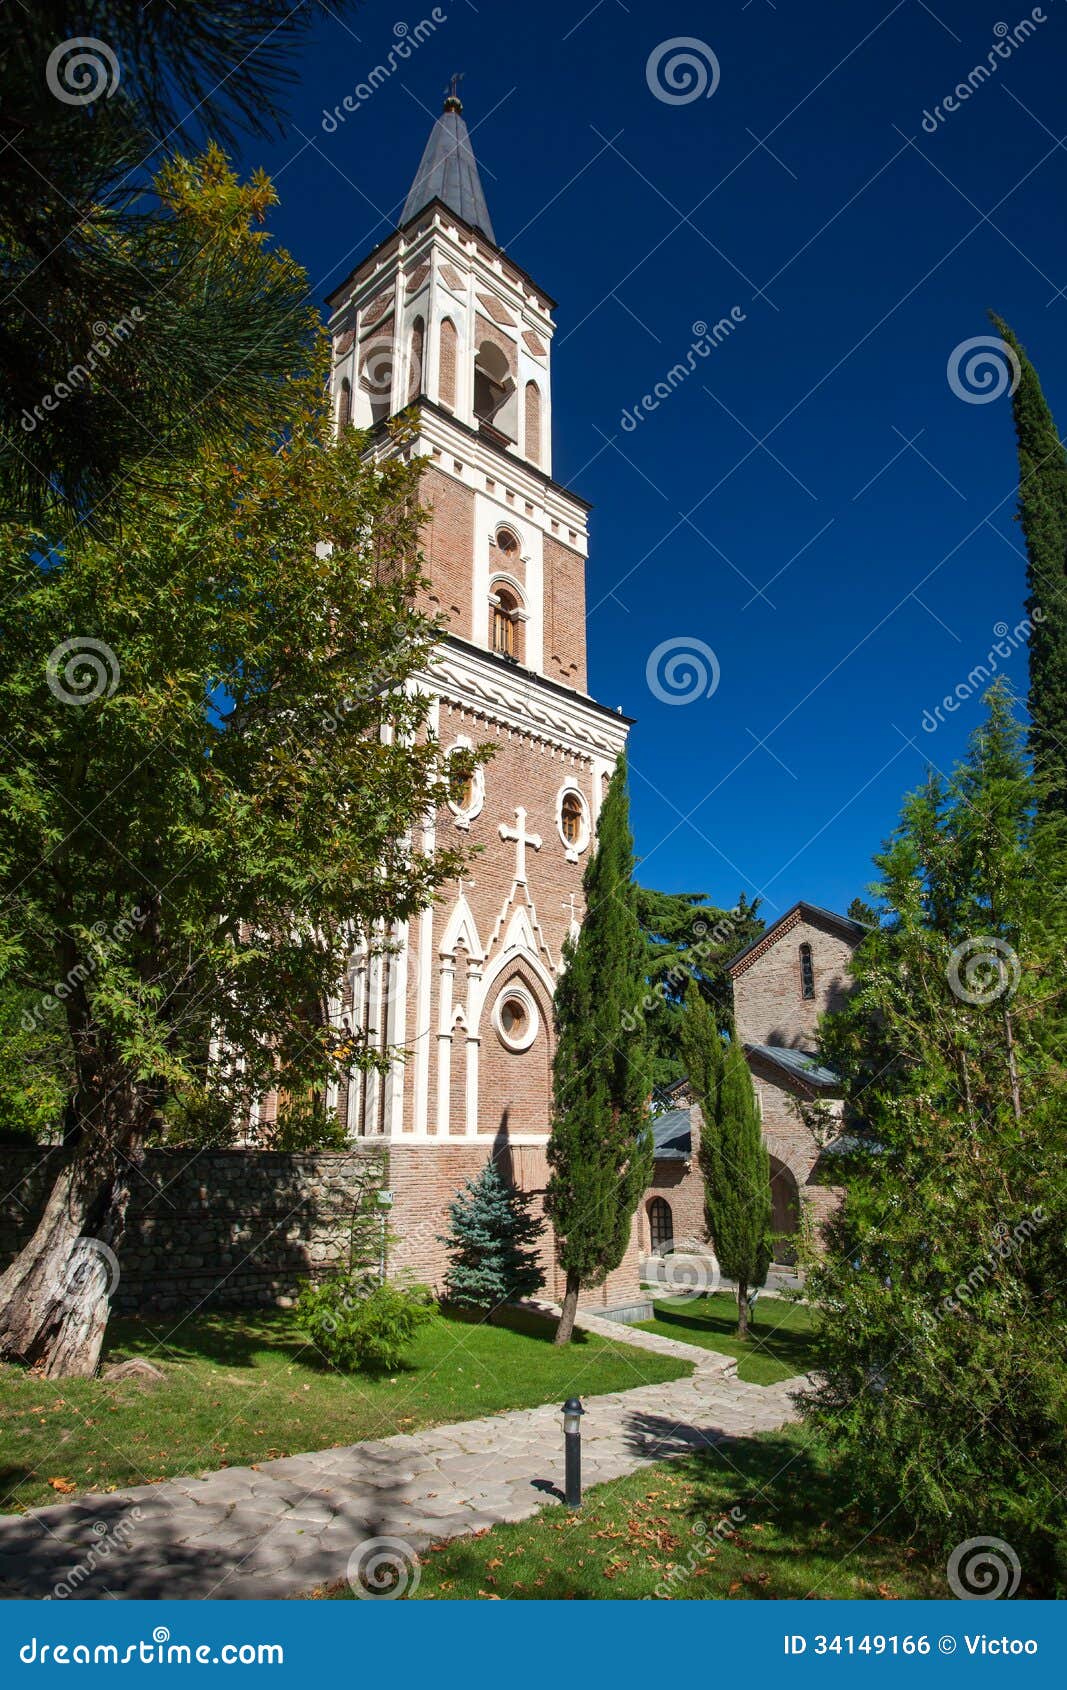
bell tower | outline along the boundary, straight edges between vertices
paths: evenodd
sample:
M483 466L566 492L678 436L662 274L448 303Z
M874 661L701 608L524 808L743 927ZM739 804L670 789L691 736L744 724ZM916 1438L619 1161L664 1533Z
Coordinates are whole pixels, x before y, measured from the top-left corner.
M543 1190L551 1110L552 1000L564 941L582 919L581 881L607 781L626 740L628 720L594 701L586 691L585 586L588 505L552 478L551 361L555 302L498 244L454 80L425 146L396 231L373 250L331 296L332 392L337 425L369 429L372 452L394 450L385 422L402 411L412 416L416 450L427 459L421 497L432 513L422 540L430 610L445 615L447 630L421 682L431 699L430 726L445 756L458 747L491 743L495 754L427 829L425 844L464 834L479 850L467 878L392 938L391 955L355 955L342 1015L374 1043L408 1052L384 1077L355 1071L336 1101L352 1141L376 1137L388 1149L399 1266L440 1283L448 1202L492 1154L509 1179L529 1190ZM634 1300L637 1247L596 1301ZM556 1291L554 1258L548 1245L549 1294Z

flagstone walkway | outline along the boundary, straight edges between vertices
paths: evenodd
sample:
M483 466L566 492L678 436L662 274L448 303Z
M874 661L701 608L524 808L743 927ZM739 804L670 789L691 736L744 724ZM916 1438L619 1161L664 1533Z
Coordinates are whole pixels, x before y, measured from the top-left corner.
M556 1404L355 1444L69 1502L0 1519L0 1598L272 1598L296 1596L346 1577L351 1561L372 1569L379 1554L408 1565L431 1544L527 1517L560 1499L563 1448L560 1409ZM587 1399L582 1441L584 1485L621 1477L657 1460L780 1427L797 1417L790 1395L804 1383L800 1378L765 1387L738 1382L729 1357L583 1315L582 1326L694 1362L692 1377Z

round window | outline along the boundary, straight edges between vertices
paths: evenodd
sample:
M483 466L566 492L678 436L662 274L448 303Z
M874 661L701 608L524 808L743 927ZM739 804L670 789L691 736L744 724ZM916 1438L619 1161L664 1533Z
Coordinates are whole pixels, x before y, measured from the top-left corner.
M523 985L512 985L504 990L497 1001L493 1019L498 1033L503 1043L512 1051L524 1051L532 1045L537 1035L539 1022L536 1005L532 996Z
M528 1018L525 1007L518 998L507 998L504 1003L501 1010L501 1021L504 1032L511 1038L516 1040L521 1038L526 1029Z

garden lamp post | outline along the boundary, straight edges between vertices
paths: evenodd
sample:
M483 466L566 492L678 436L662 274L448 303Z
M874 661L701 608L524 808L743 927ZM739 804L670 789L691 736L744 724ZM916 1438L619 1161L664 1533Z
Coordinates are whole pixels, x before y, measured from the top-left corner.
M581 1507L581 1419L585 1412L579 1399L573 1396L562 1405L565 1451L565 1503L570 1510Z

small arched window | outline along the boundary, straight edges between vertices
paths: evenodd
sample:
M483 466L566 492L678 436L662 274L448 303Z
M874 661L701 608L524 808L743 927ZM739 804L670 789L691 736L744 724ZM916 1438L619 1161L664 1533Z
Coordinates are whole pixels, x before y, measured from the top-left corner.
M661 1255L670 1251L673 1244L673 1219L670 1205L662 1198L656 1197L649 1203L648 1214L650 1233L651 1254Z
M540 390L536 382L530 380L525 387L525 455L535 464L541 464L541 397Z
M351 422L352 394L351 383L346 376L341 382L337 417L339 431L349 426Z
M416 399L423 390L423 370L425 335L425 324L422 315L416 317L412 325L408 377L407 400L409 404Z
M578 845L582 835L584 818L582 802L575 792L567 792L563 798L561 808L561 828L565 839L569 845Z
M815 979L811 945L805 942L800 945L799 949L802 995L805 1000L813 1000L815 996Z
M517 558L520 549L517 537L508 529L500 529L496 536L496 543L499 550L511 558Z
M518 605L514 595L504 588L499 588L495 594L496 601L492 607L492 650L498 654L509 657L516 657L516 634Z
M439 400L441 404L451 409L455 408L456 396L457 356L457 331L454 324L450 318L444 318L441 324L439 335L439 371L438 382Z

